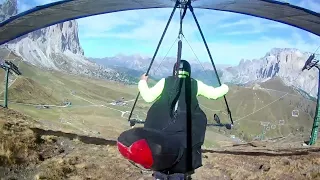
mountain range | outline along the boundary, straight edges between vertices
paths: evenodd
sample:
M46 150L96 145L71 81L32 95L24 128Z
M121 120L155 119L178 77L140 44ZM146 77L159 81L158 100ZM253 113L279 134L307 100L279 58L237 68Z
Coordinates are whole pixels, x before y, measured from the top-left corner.
M27 62L33 65L46 69L62 71L74 74L106 79L129 83L135 83L140 75L148 68L151 58L138 55L118 55L113 57L99 58L90 58L84 56L84 52L79 41L78 30L78 25L76 20L72 20L35 31L12 41L4 46L23 58ZM263 57L251 60L241 60L237 66L217 65L218 73L223 83L241 84L239 85L249 84L266 81L275 77L279 77L286 85L295 87L304 91L313 96L317 94L317 73L315 69L301 73L301 70L310 53L304 52L297 49L273 48ZM208 84L217 86L217 79L210 62L206 62L201 64L195 60L191 60L192 70L192 76L203 81ZM166 77L172 73L172 66L175 61L175 57L169 57L163 60L159 56L154 63L150 72L150 75L156 78ZM17 0L6 0L0 7L0 20L2 21L16 14L17 12Z
M222 82L227 83L243 85L259 82L264 82L276 77L279 77L288 86L293 86L304 91L313 96L316 96L317 92L317 73L316 69L312 69L309 71L302 72L301 70L311 53L303 52L297 49L281 48L274 48L265 54L265 56L257 59L249 60L241 60L238 65L234 66L224 65L216 65L217 67L218 74ZM137 55L127 56L123 55L119 55L114 57L109 57L97 59L98 58L89 58L93 61L99 64L119 69L119 68L123 68L142 73L147 69L151 59ZM190 63L192 67L192 76L203 81L208 84L217 85L217 79L212 67L211 63L207 62L201 64L197 61L191 59ZM164 77L170 75L172 72L172 66L177 59L170 57L162 61L162 58L158 58L154 63L152 68L150 74L158 78Z
M124 85L121 83L134 83L137 79L148 67L151 57L121 55L99 59L86 57L79 41L77 21L69 21L30 33L0 47L0 58L8 58L17 65L22 72L21 76L10 75L9 108L0 108L0 137L1 155L0 176L6 179L125 179L151 179L151 173L143 171L122 158L116 146L116 140L123 131L130 129L127 117L137 93L136 87ZM303 91L315 94L317 85L316 70L312 70L301 73L301 69L309 54L295 49L283 49L275 48L259 59L251 60L242 60L237 66L217 65L219 75L224 83L231 83L230 90L226 95L235 124L231 130L220 127L207 127L203 150L203 165L193 177L197 179L315 179L319 176L319 155L317 145L311 148L300 147L302 143L309 138L317 103L301 96ZM199 104L207 116L208 122L212 122L214 116L218 115L223 123L229 121L223 98L213 101L199 96ZM212 78L215 74L210 63L200 63L191 60L193 77L208 83L217 84ZM150 75L155 78L160 78L171 74L175 58L167 58L161 63L161 57L155 61ZM8 0L0 6L0 20L4 20L17 13L17 0ZM133 113L133 118L144 119L151 104L139 100ZM127 106L114 106L110 103L120 98L126 100ZM4 71L0 71L0 80L5 77ZM113 80L117 82L104 81L104 79ZM250 143L239 142L240 139Z

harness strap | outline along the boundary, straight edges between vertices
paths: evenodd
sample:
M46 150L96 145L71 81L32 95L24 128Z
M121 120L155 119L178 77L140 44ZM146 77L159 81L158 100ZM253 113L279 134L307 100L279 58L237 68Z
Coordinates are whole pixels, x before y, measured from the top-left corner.
M170 118L177 118L178 103L179 103L178 99L179 99L181 92L182 85L183 83L183 79L179 78L180 79L175 79L174 85L172 86L173 90L169 91L171 92L171 95L170 100L174 94L175 96L174 100L173 100L170 108L171 112L170 116L172 117ZM176 95L176 91L174 91L177 81L179 81L178 93Z
M188 171L192 171L193 169L193 161L192 146L193 142L192 144L192 124L191 105L191 78L188 76L185 80L185 95L186 107L187 117L186 121L187 129L187 151L186 149L187 156L186 170Z

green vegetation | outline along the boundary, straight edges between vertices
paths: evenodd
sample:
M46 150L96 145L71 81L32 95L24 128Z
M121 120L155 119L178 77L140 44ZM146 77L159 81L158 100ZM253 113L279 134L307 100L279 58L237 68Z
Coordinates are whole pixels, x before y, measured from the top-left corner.
M22 75L15 80L16 77L11 75L11 82L15 82L9 87L9 108L11 108L33 117L44 123L53 124L62 128L84 133L91 132L99 132L102 136L114 138L125 129L129 129L127 118L132 107L135 98L138 92L136 85L126 85L116 82L75 76L64 73L52 71L45 71L20 61L16 61L19 65ZM263 127L260 122L269 122L265 136L267 138L273 138L281 136L285 136L290 133L297 134L301 133L308 134L311 126L315 107L315 102L304 98L297 92L283 85L277 80L260 85L264 88L276 88L277 91L269 91L261 88L230 86L230 92L226 95L235 123L234 129L230 131L223 128L208 128L208 132L206 136L206 146L213 147L217 147L230 140L229 136L233 135L246 140L251 140L263 133ZM218 100L214 101L199 97L199 101L210 122L212 122L214 113L220 116L221 121L225 123L229 122L227 113L223 98ZM145 103L141 98L138 102L134 112L133 118L137 118L144 119L151 104ZM122 98L127 101L127 105L121 106L116 106L109 104ZM45 108L36 105L42 104L49 105L63 106L65 102L70 102L73 104L68 107L61 107L49 106ZM291 117L292 110L299 110L299 117ZM279 120L284 120L284 125L279 125ZM3 78L3 72L0 72L0 78ZM154 80L150 79L150 83L155 84Z

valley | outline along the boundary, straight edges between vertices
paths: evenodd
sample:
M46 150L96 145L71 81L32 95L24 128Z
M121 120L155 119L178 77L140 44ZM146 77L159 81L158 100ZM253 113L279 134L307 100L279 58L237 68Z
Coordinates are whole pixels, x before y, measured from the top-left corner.
M46 179L50 180L59 179L113 179L118 180L127 179L152 180L151 172L139 168L133 165L119 154L115 146L116 141L112 140L106 138L107 134L102 137L90 134L84 135L76 128L72 129L69 125L63 127L63 122L57 123L50 123L38 120L20 113L11 109L4 109L0 108L0 141L1 145L0 154L1 161L0 170L0 176L5 179ZM223 147L207 149L203 149L203 166L197 170L192 179L216 180L221 179L314 179L319 178L319 149L318 145L313 147L300 147L302 139L292 135L287 137L268 141L253 141L249 143L233 144L226 139ZM114 134L118 133L114 127L120 127L116 123L111 125L109 130L105 125L104 130ZM222 135L214 137L223 141Z
M10 76L11 81L9 91L9 106L13 109L37 119L53 126L68 126L79 133L89 134L94 131L96 135L104 136L107 138L116 138L119 133L129 128L129 124L126 118L128 117L138 90L136 85L127 85L120 82L87 77L83 76L75 76L63 72L53 71L45 71L23 61L22 62L20 57L9 51L14 63L18 64L23 76ZM279 79L273 79L264 83L241 87L233 85L230 86L230 92L226 95L235 125L232 130L227 130L223 128L209 128L206 139L206 147L211 148L211 146L215 147L224 146L215 138L217 133L223 134L222 138L232 142L231 135L235 136L245 141L250 141L256 139L271 139L279 137L283 137L292 134L301 134L308 138L312 124L315 108L315 102L302 96L294 88L288 87ZM229 121L226 108L223 99L215 100L209 100L199 96L200 106L207 115L209 122L213 122L213 115L217 114L223 123L228 123ZM140 97L132 117L143 120L146 116L147 111L151 104L145 103ZM126 104L121 106L111 103L122 99ZM298 117L293 117L292 112L296 110L299 111ZM109 128L117 132L115 134L108 132ZM71 106L64 105L70 102ZM3 91L0 95L3 98Z
M16 64L23 75L9 74L8 108L0 108L0 180L19 179L46 179L50 180L65 179L71 180L106 179L120 180L124 179L151 180L151 172L133 165L121 155L116 147L116 140L123 131L130 129L128 117L138 92L137 83L149 65L151 58L137 54L133 55L120 54L114 57L96 58L86 57L80 42L78 20L71 20L32 32L0 46L0 60L7 60ZM208 180L222 179L226 180L239 179L320 179L320 150L319 141L311 147L303 143L309 140L310 133L316 108L317 73L313 70L301 73L301 69L310 53L290 48L273 48L262 57L250 60L243 59L235 66L216 64L221 81L229 86L229 91L226 96L232 115L234 125L231 130L221 127L208 127L202 149L203 166L196 170L193 179ZM198 97L200 107L205 113L209 122L214 122L214 114L218 115L222 123L230 123L224 99L210 100L203 97ZM188 59L192 67L192 77L217 88L218 82L210 62L199 62L193 59ZM153 86L158 80L171 74L176 57L157 57L150 73L149 86ZM19 13L17 0L4 0L0 6L0 22ZM144 120L152 103L147 103L140 97L134 110L132 118ZM0 68L0 104L4 103L5 83L5 72Z

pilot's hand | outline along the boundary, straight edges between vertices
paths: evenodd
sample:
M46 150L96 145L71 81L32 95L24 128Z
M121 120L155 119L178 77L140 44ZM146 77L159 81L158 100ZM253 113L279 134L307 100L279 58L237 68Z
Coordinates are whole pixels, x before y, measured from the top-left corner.
M222 90L223 89L226 93L229 91L229 87L225 84L223 84L220 86Z
M143 80L147 81L148 80L148 76L145 75L147 74L143 74L140 79Z

